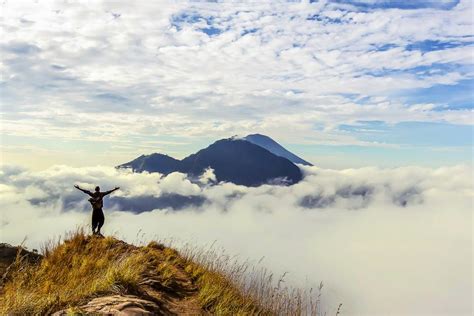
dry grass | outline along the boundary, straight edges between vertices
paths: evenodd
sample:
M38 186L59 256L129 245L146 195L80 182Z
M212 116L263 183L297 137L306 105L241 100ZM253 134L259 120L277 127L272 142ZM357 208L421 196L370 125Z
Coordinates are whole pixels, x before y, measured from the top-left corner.
M198 251L189 247L179 252L154 241L144 247L137 247L127 244L112 237L100 238L85 235L82 229L68 235L64 242L50 242L41 249L45 258L38 264L29 264L18 260L14 265L8 281L0 294L0 314L49 314L55 311L68 308L73 310L93 297L109 294L133 294L140 296L142 282L151 275L158 280L163 291L173 291L188 283L194 290L197 302L202 309L216 315L318 315L319 295L310 300L311 293L290 289L284 286L283 278L276 280L264 269L258 269L212 250Z
M31 265L18 262L3 290L0 306L0 314L12 313L17 314L48 314L61 307L74 306L86 298L103 293L111 293L132 292L136 288L145 267L143 263L143 254L135 249L110 237L102 239L85 235L82 230L69 235L64 243L49 243L43 247L44 258L39 265Z
M221 250L216 250L211 246L208 250L204 251L188 246L182 250L182 254L186 261L186 269L194 278L200 288L199 299L202 305L214 314L223 315L321 315L320 302L322 282L319 287L317 293L313 293L313 289L306 291L284 286L285 274L276 279L265 267L259 267L259 263L253 265L248 262L240 262L237 258L228 256Z

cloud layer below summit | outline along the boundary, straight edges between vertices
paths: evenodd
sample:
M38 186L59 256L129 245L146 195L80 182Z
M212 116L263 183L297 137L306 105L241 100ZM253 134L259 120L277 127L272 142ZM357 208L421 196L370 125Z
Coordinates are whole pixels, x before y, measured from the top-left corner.
M213 174L209 172L197 182L190 182L185 175L175 173L162 178L159 174L135 174L107 167L79 168L58 166L39 172L4 166L1 176L1 229L3 241L18 244L27 236L27 246L36 247L46 240L78 226L89 224L89 207L86 196L71 187L76 182L89 189L99 183L104 190L118 185L122 189L106 200L106 220L105 231L131 242L146 241L154 238L173 239L176 246L188 242L202 248L215 241L229 253L256 261L264 256L263 264L278 274L288 271L287 284L314 287L322 280L325 284L323 299L329 313L342 301L346 314L458 314L469 313L471 306L472 256L472 169L464 166L434 169L417 167L389 169L370 168L350 169L338 171L313 167L305 168L306 178L292 187L268 186L249 188L229 184L205 185Z

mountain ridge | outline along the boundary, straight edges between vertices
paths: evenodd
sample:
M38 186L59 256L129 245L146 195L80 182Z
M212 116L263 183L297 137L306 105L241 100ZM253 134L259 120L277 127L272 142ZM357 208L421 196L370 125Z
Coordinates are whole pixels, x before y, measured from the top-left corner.
M248 273L252 268L247 262L240 264L214 251L191 248L185 248L179 251L155 241L140 245L129 244L112 236L86 235L82 229L66 234L65 240L46 243L37 260L24 260L25 250L6 245L0 253L10 265L5 277L0 280L0 315L7 315L156 315L303 315L301 310L308 311L304 315L318 315L320 301L307 301L307 306L301 303L311 292L278 286L268 271Z
M167 155L156 153L149 155L142 155L131 161L117 166L117 168L130 168L135 172L159 172L166 175L172 172L181 172L196 177L200 175L208 168L212 168L218 182L224 181L247 186L257 186L269 183L294 184L300 181L303 177L300 168L287 158L275 154L269 150L259 145L245 139L235 137L218 140L205 148L180 160L178 160ZM276 144L288 153L291 154L282 147L272 140ZM302 159L294 155L298 159Z

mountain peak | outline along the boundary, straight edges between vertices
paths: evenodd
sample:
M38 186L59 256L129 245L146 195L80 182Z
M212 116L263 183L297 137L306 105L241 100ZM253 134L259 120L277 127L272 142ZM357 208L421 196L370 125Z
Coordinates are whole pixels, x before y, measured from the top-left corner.
M312 166L312 164L304 160L286 149L274 140L268 136L261 134L251 134L242 138L248 141L264 148L276 155L285 158L295 163L310 166Z
M250 134L243 138L250 137L254 138L258 137L266 139L274 140L272 139L268 136L262 134L256 133L254 134Z
M240 138L229 138L219 140L194 154L187 157L182 160L183 166L185 172L193 175L200 175L206 168L211 167L218 181L225 181L248 186L255 186L280 180L286 183L292 184L296 183L302 179L301 170L290 161L282 157L278 156L259 146Z
M174 158L164 154L157 153L153 153L149 155L142 155L135 159L127 163L118 166L118 168L130 168L134 171L139 172L145 171L152 172L158 172L166 174L179 170L180 161Z

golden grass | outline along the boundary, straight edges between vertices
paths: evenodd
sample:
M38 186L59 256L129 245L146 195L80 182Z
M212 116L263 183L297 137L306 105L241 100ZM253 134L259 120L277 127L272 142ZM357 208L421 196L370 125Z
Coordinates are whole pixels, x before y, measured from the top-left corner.
M182 255L186 261L186 269L193 277L200 288L199 299L202 305L209 311L217 315L321 315L320 302L322 282L319 287L317 293L313 293L313 288L307 291L284 286L285 273L275 281L274 275L265 268L245 262L239 262L238 258L233 258L212 247L205 251L188 246L182 250Z
M18 262L3 290L0 306L0 313L29 314L47 314L62 307L73 306L85 298L102 293L111 293L132 292L140 280L140 275L145 268L143 261L144 254L129 246L110 237L100 238L85 235L82 230L69 235L64 243L50 243L43 248L44 258L39 265L32 265Z
M298 290L293 290L283 286L283 278L275 281L272 275L265 270L252 267L247 263L240 263L211 249L207 251L201 251L188 247L179 252L154 241L143 247L136 247L125 243L112 237L100 238L92 236L86 236L81 229L68 235L64 242L50 242L41 249L45 258L38 264L30 264L17 260L7 281L0 294L0 314L48 314L61 309L75 310L93 297L109 294L131 294L140 295L141 283L151 275L159 281L161 289L173 291L183 286L183 280L189 283L202 309L216 315L318 315L319 295L311 299L311 293Z

